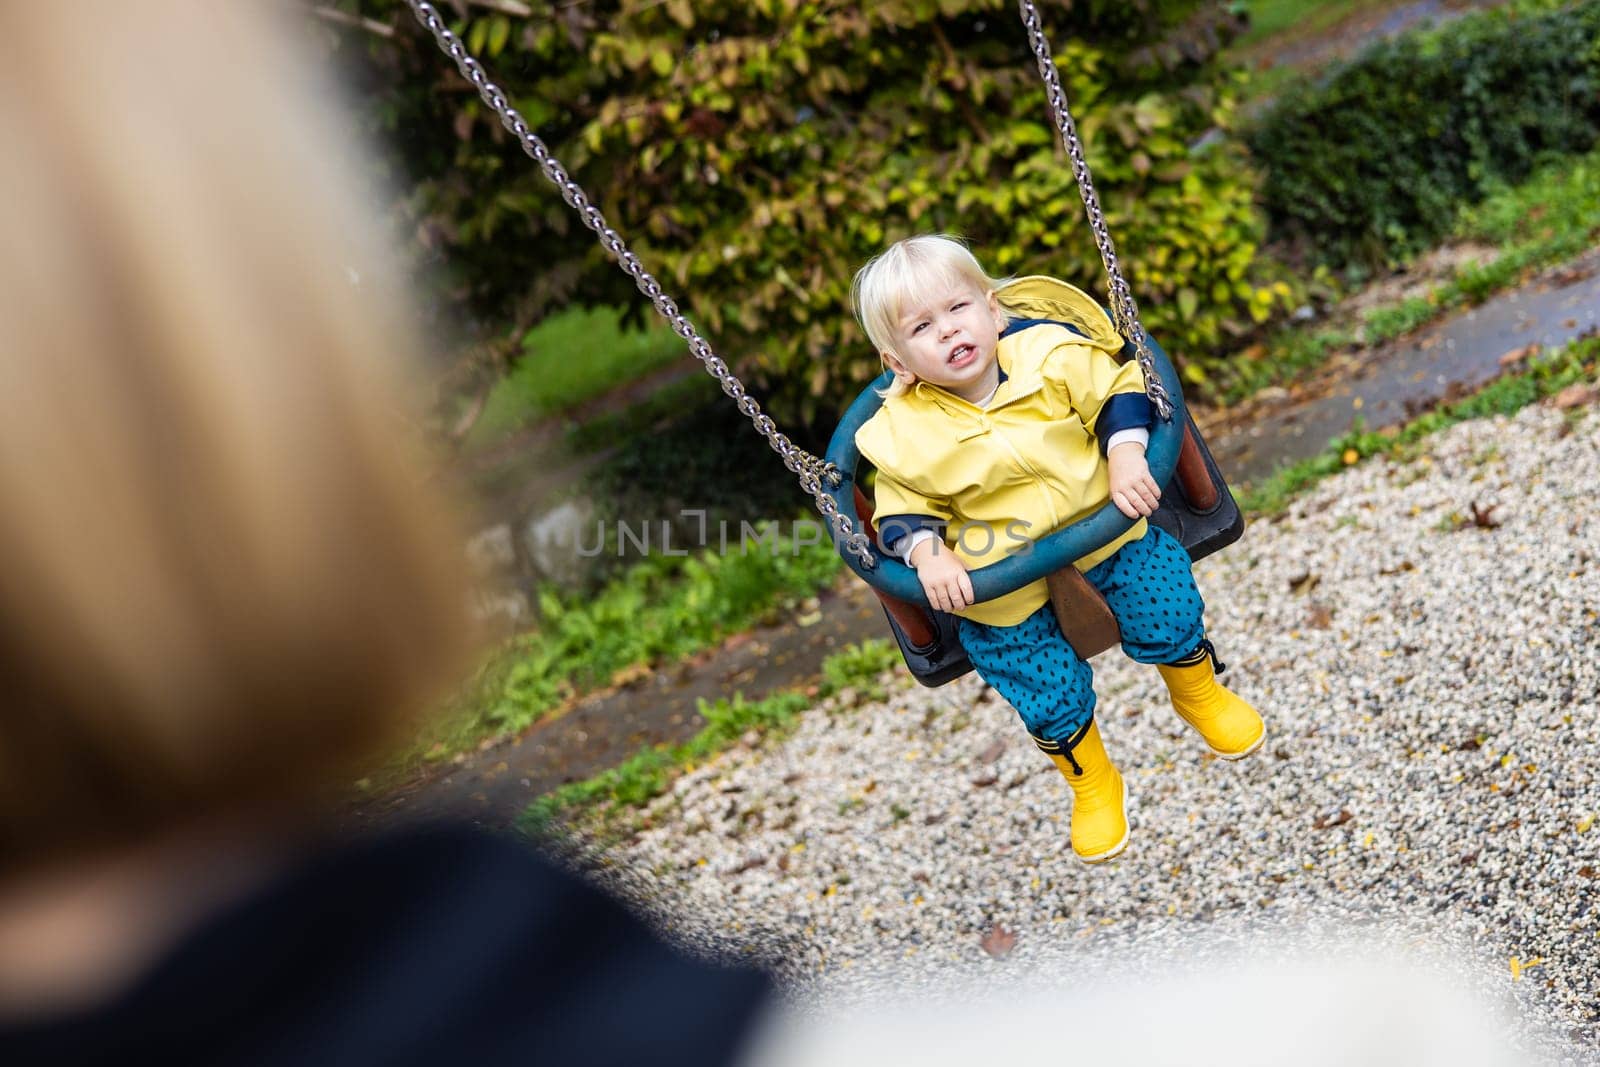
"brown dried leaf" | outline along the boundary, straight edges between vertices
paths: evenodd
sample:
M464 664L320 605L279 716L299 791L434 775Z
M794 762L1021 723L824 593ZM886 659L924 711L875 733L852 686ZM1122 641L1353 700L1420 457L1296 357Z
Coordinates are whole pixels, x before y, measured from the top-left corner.
M1328 813L1318 817L1313 823L1313 828L1319 830L1333 828L1345 824L1353 819L1353 814L1344 808L1335 813Z
M1310 593L1320 581L1320 575L1305 571L1289 580L1289 587L1292 592L1298 595L1304 595Z
M980 941L980 945L987 954L996 959L1003 958L1011 952L1016 943L1016 935L997 923Z
M1499 367L1507 368L1523 362L1538 354L1542 347L1539 343L1535 342L1525 346L1508 351L1498 358Z
M610 678L611 685L621 688L629 688L637 686L652 677L653 673L651 667L646 663L637 663L615 670Z
M1333 618L1332 613L1325 605L1318 603L1313 603L1310 607L1306 625L1311 628L1325 630L1331 628Z
M1587 383L1577 383L1563 389L1554 396L1552 403L1557 409L1566 410L1590 404L1600 399L1600 386Z
M1481 506L1474 500L1470 505L1473 525L1478 528L1487 529L1497 528L1501 524L1500 520L1493 518L1493 513L1498 509L1500 505L1492 504L1485 508Z

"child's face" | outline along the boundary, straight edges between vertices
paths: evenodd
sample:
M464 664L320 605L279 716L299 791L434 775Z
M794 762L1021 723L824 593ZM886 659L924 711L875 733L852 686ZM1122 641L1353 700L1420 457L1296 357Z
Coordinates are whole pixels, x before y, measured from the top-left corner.
M1006 324L994 295L965 282L939 284L925 294L908 300L896 325L896 351L882 353L886 363L903 381L921 380L943 388L975 404L990 394L998 383L997 351L999 334Z

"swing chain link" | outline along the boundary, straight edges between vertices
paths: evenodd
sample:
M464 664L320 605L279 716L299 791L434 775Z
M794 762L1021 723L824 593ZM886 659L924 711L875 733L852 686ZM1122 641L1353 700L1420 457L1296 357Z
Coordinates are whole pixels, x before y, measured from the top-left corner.
M1118 332L1134 345L1139 364L1144 374L1147 394L1164 421L1171 421L1173 408L1169 394L1156 369L1131 289L1122 273L1086 160L1084 148L1078 134L1037 8L1032 0L1018 0L1020 14L1027 30L1039 71L1046 87L1047 101L1068 155L1108 279L1112 316Z
M705 367L797 478L801 487L814 498L818 511L829 520L835 540L870 569L876 562L867 534L854 528L851 517L840 511L824 485L838 487L842 476L835 465L797 446L781 432L726 364L642 263L513 106L456 34L449 30L433 5L422 0L405 0L420 24L431 33L440 49L455 62L461 75L468 81L554 185L604 247Z

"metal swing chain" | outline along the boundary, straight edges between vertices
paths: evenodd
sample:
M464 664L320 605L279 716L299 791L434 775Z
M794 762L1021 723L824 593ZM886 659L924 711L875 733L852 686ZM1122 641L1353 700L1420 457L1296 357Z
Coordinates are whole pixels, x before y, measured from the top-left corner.
M835 466L793 444L747 392L743 385L649 272L536 134L457 36L448 29L433 5L422 0L405 0L420 24L432 34L441 50L454 60L462 76L476 88L482 100L498 115L505 129L518 139L525 152L539 164L543 172L605 248L690 349L780 457L831 524L836 539L868 568L876 565L866 533L856 530L850 517L840 511L822 483L838 484L841 476Z
M1107 275L1114 324L1123 337L1134 344L1138 362L1144 373L1147 394L1164 421L1170 421L1173 409L1171 399L1156 369L1132 292L1122 273L1086 161L1085 155L1036 6L1032 0L1019 0L1019 8L1041 76L1046 86L1048 104L1071 162L1074 174Z

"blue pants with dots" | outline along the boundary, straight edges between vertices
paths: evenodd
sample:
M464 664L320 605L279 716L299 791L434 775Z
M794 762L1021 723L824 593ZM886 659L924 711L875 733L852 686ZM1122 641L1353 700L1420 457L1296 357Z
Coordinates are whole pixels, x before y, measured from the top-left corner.
M977 673L1017 709L1031 735L1043 741L1064 744L1091 721L1096 704L1092 670L1066 640L1048 603L1014 626L994 626L958 618L959 637ZM1192 576L1192 560L1179 542L1153 524L1141 540L1128 543L1084 575L1104 597L1120 628L1123 651L1136 662L1162 664L1178 661L1198 647L1204 635L1203 618L1204 605Z

